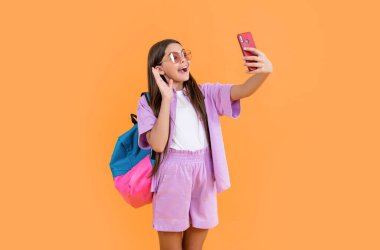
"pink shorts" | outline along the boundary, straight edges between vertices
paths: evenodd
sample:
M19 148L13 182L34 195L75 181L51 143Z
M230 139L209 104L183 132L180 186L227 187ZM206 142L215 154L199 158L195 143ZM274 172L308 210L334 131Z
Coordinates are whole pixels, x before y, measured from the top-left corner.
M159 167L157 174L152 178L152 186L153 198L152 202L153 212L153 228L158 231L165 231L178 232L185 231L191 225L196 228L208 229L214 227L218 224L217 195L210 150L208 147L194 151L190 150L179 150L169 147L167 155Z

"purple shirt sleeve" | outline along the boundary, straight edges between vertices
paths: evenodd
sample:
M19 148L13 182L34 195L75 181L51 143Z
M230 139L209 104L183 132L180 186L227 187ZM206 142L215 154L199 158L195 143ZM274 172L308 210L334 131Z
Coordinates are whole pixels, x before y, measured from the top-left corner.
M138 146L143 149L149 149L151 148L147 140L146 135L147 132L152 129L157 120L152 110L148 104L146 99L144 95L140 97L140 98L137 109L138 131Z
M208 92L214 103L219 116L221 116L225 115L234 118L240 117L241 105L240 99L232 101L230 95L230 91L233 84L223 84L218 82L213 84L209 83L207 84L208 90Z

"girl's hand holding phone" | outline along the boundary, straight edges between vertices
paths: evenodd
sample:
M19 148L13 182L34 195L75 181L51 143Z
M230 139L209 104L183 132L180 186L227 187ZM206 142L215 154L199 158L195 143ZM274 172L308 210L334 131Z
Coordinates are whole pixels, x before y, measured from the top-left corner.
M266 73L270 73L273 71L272 64L270 61L263 52L253 47L246 47L242 50L250 51L254 53L256 55L252 56L243 56L243 61L244 61L243 65L246 66L253 66L258 68L250 72L249 70L245 71L245 73L251 74ZM257 61L255 62L250 62L252 61Z
M245 72L250 74L265 73L272 73L272 65L268 58L266 57L264 53L257 49L257 47L252 35L250 31L237 34L237 38L242 52L244 61L243 65L247 66L248 70Z
M173 96L173 80L171 79L169 79L169 84L166 83L161 77L159 73L158 69L152 67L152 71L155 78L155 80L158 86L162 96L163 101L165 99L169 101L171 101Z

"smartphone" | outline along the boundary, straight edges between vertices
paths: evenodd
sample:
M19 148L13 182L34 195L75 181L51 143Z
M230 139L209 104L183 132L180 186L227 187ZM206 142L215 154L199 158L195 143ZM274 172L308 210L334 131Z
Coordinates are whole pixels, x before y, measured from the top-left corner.
M254 56L258 55L254 53L255 52L245 50L242 48L247 47L252 47L256 48L251 32L245 32L237 35L237 38L240 45L241 50L244 56ZM249 66L247 66L248 70L251 71L252 71L258 68L257 67ZM256 62L258 61L252 60L245 60L248 62Z

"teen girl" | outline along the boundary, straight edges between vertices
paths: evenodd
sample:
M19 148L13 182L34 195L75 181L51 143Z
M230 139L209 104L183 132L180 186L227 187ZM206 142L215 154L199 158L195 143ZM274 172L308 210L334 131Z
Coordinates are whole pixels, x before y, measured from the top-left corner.
M183 48L178 41L171 39L165 39L153 45L149 51L148 60L148 88L150 96L149 104L144 95L140 98L137 110L139 136L138 141L140 148L147 149L151 148L157 153L152 173L152 186L153 228L158 231L160 250L201 250L209 229L218 225L217 194L230 187L230 182L219 118L222 114L236 119L240 114L240 99L250 96L261 84L272 70L272 66L270 62L262 52L254 48L247 48L257 55L244 57L243 60L255 60L257 63L246 63L243 65L259 67L255 71L247 72L256 74L240 85L214 83L198 84L190 73L190 66L191 52Z

